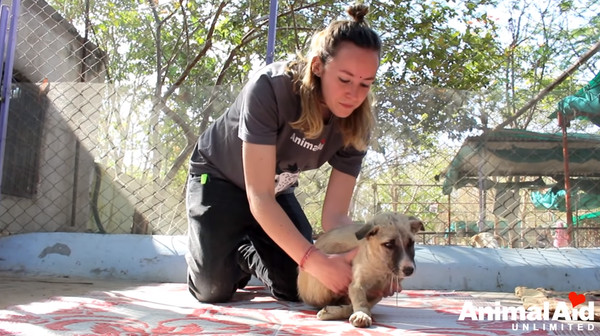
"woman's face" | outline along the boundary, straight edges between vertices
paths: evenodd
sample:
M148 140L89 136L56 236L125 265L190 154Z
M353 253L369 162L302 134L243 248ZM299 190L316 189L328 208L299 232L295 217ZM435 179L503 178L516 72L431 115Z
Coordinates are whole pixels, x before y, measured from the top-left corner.
M321 78L322 91L324 102L331 113L340 118L346 118L357 108L361 105L368 95L371 86L374 81L379 64L379 56L377 51L368 49L361 48L350 42L343 42L339 47L336 55L324 64L317 57L313 62L313 72ZM328 112L324 111L326 117Z

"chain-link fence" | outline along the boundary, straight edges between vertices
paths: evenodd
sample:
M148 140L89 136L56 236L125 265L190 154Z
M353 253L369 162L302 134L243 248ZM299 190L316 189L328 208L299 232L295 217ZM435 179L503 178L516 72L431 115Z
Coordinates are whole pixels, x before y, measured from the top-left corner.
M179 235L186 233L185 186L189 156L199 133L227 107L238 91L236 86L188 87L168 103L135 93L143 85L135 82L123 87L112 83L107 68L107 54L83 36L53 8L43 1L23 0L19 25L14 78L8 123L0 205L0 231L4 234L62 231ZM529 131L492 132L492 128L504 121L498 112L503 96L495 92L470 92L428 88L405 88L385 87L377 89L378 103L378 127L359 178L351 210L351 216L359 222L379 211L390 210L403 212L422 218L426 230L418 235L423 244L473 244L472 237L481 232L490 232L502 247L544 248L562 244L561 238L568 230L574 247L600 247L600 187L600 139L597 127L583 121L573 132L571 127L565 143L556 119L548 117L558 102L574 92L552 92L544 98L544 107L536 109ZM320 213L330 167L302 173L297 194L317 232L320 228ZM449 116L441 129L432 132L429 123L442 115ZM565 144L569 146L571 167L565 167L562 153ZM565 168L570 174L571 191L565 195ZM571 199L572 219L567 218L565 198ZM196 99L193 104L188 102L190 95Z

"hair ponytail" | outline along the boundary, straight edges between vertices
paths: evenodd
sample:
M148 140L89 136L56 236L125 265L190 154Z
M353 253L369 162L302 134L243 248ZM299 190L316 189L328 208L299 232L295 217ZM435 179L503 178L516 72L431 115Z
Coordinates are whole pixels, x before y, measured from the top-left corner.
M353 18L356 23L360 24L365 23L364 17L365 17L368 12L368 7L364 5L353 5L355 6L350 6L346 11L349 16Z

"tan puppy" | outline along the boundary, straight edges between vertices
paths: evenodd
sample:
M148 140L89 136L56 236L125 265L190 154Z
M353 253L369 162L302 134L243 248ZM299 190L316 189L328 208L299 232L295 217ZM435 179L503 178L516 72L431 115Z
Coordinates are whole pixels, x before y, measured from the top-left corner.
M471 246L481 248L500 248L500 245L498 240L496 236L493 234L489 232L482 232L475 235L470 238L470 242Z
M365 224L355 224L334 229L320 236L315 243L316 247L323 252L331 254L343 253L358 247L358 251L352 263L353 278L346 295L338 295L327 288L311 275L301 270L299 271L298 282L299 295L302 301L308 304L322 309L318 312L317 317L322 320L347 319L356 327L368 327L372 324L371 309L375 304L381 300L386 292L390 292L395 283L399 287L399 283L403 278L411 275L415 271L414 256L414 234L423 228L422 222L416 218L393 212L385 212L377 215Z

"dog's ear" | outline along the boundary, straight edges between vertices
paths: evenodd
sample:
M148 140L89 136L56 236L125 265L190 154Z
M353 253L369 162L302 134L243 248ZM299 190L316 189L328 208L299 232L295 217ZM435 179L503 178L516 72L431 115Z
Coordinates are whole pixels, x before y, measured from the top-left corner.
M368 223L364 225L359 229L359 230L355 232L355 235L358 241L366 237L369 232L373 229L374 225L369 223Z
M409 216L409 222L411 230L411 231L413 234L418 232L421 231L425 231L424 226L421 220L415 217L411 216Z

